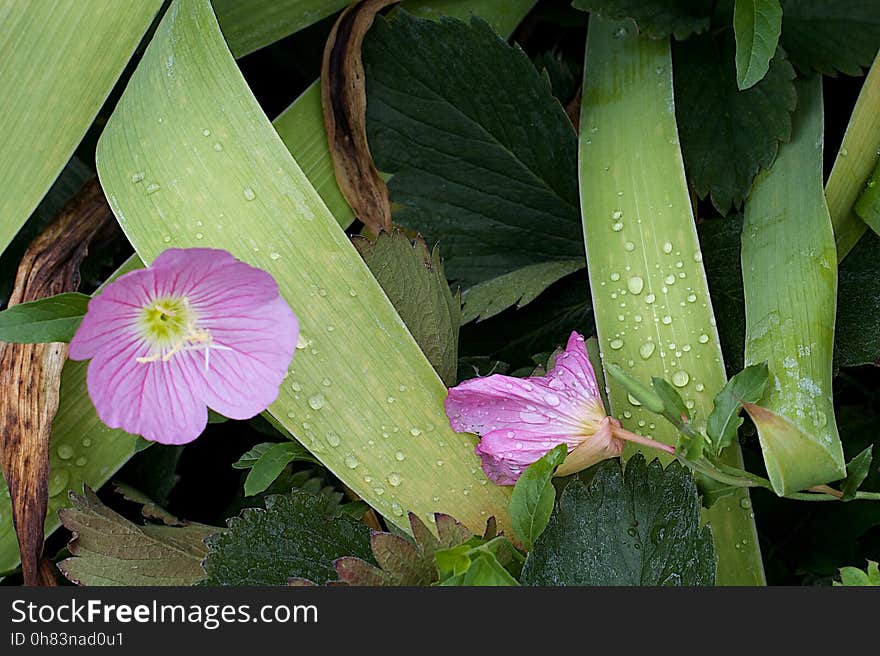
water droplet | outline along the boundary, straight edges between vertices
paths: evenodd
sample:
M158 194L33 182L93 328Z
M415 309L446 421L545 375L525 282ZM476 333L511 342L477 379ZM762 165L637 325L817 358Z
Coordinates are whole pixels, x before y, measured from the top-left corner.
M635 246L633 242L629 241L625 243L624 247L626 251L631 252L634 250Z
M696 301L697 297L695 294L689 294L687 297L687 301L692 303Z
M653 293L649 293L645 298L646 303L650 304L654 303L655 299L655 295Z
M308 403L310 407L314 410L319 410L324 407L325 401L324 395L317 394L312 396L308 399Z
M397 451L395 454L395 459L400 462L404 461L406 457L404 453L401 451Z
M624 343L622 339L617 338L610 341L609 345L612 349L617 350L618 350L623 347Z
M318 291L318 295L322 297L326 297L327 295L327 290L323 288L319 288Z
M558 406L561 402L560 398L556 394L547 393L543 398L545 403L550 406L554 407Z
M668 285L673 285L676 281L676 279L674 275L670 274L664 279L664 282Z
M152 194L160 190L161 188L159 184L154 183L150 183L146 188L145 190L148 195Z
M48 493L50 497L56 496L66 490L68 485L69 477L68 471L64 469L52 471L48 482Z
M392 472L388 474L387 479L388 482L391 486L396 487L400 485L402 481L402 478L400 474L396 472Z
M418 428L416 427L412 427L409 432L414 437L421 435L422 431Z
M698 340L699 343L704 344L708 343L709 339L708 335L704 333L704 334L699 335Z
M90 447L92 443L91 439L87 438L84 438L81 443L83 447L87 447L86 448Z
M670 315L665 315L662 319L662 324L667 325L671 324L672 320L672 319Z
M199 240L203 239L204 236L203 233L199 232L198 231L195 235L196 239Z
M694 261L698 263L702 262L703 258L702 253L698 251L698 252L695 253L693 257Z
M746 510L750 509L752 505L750 499L747 497L745 497L740 500L740 507Z
M615 210L612 214L612 218L616 220L621 218L623 214L621 210Z
M165 235L163 238L163 242L166 243L170 243L172 239L170 235Z
M202 130L202 135L206 137L210 136L211 134L211 130L208 128L206 128Z
M322 381L322 386L327 387L333 386L332 385L332 381L328 378L324 378Z
M686 386L690 380L690 376L687 372L683 370L679 370L674 373L672 377L672 381L675 386L681 388Z
M672 253L673 247L672 243L667 241L662 245L662 249L665 254L669 254Z
M701 392L704 391L705 387L704 384L700 383L695 384L695 388L697 392Z
M385 492L384 488L380 487L375 487L374 490L375 494L379 495L377 496L382 496Z
M291 387L293 391L298 392L302 391L302 385L298 382L294 381L291 385Z
M402 516L404 512L400 504L396 502L392 502L391 507L392 513L396 516Z
M276 252L271 252L269 256L271 260L276 261L281 258L280 254Z
M623 223L621 222L615 222L611 227L614 232L620 232L623 228Z
M654 343L649 341L642 344L639 349L640 356L644 359L648 359L652 356L655 351L656 347Z
M629 278L627 285L628 288L631 293L636 295L641 293L644 287L644 280L639 276L633 276Z
M610 274L610 280L616 282L620 280L620 274L616 272Z
M250 187L244 187L243 192L244 197L249 201L253 201L256 197L254 190Z
M213 149L218 152L222 152L224 148L221 142L215 142L213 145Z
M76 459L75 464L80 467L81 467L85 466L88 462L88 460L85 456L81 456Z
M70 459L74 454L74 449L70 445L66 444L61 444L57 449L57 453L58 457L64 460Z
M340 437L336 434L331 432L327 436L327 441L330 446L335 447L339 446L341 442Z
M634 397L630 394L627 394L627 399L632 406L638 407L642 405L640 401L639 401ZM640 425L644 425L642 424L640 423Z
M358 459L353 455L350 454L346 456L344 461L346 466L350 469L354 469L358 467L359 463Z
M131 176L131 182L136 184L136 183L142 182L145 176L145 171L138 171Z

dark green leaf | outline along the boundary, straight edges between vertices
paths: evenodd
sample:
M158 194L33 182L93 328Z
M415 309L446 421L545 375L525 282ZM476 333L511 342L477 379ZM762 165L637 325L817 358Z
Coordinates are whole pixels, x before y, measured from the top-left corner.
M769 370L766 363L749 366L731 378L714 399L714 406L707 422L706 432L711 441L714 455L719 455L722 450L734 442L737 436L737 431L744 421L740 416L743 403L758 403L763 396L769 377Z
M380 170L394 174L389 184L392 200L396 204L395 221L442 243L448 276L465 288L532 264L583 258L576 169L576 136L570 122L546 79L519 48L507 44L484 22L475 18L471 24L446 19L439 22L416 20L400 10L389 20L378 18L363 44L367 89L367 126L371 150Z
M768 168L775 159L779 143L788 141L791 135L791 115L796 103L796 92L793 84L794 70L781 52L777 52L765 77L751 88L743 91L738 90L735 62L735 44L733 34L728 32L716 39L711 35L702 35L674 45L674 52L676 110L685 165L690 182L701 198L711 195L712 202L723 215L732 207L740 205L748 193L759 168Z
M514 305L519 309L532 301L554 283L572 273L585 268L587 262L583 259L566 261L551 261L527 266L478 284L467 290L463 296L462 323L467 323L475 319L484 320L493 316Z
M355 244L365 261L427 358L446 385L454 385L457 371L458 334L461 323L461 303L459 294L453 295L447 282L438 248L431 252L420 237L413 242L399 230L392 233L381 233L375 242L362 238L355 239Z
M295 491L288 494L267 497L265 509L244 509L240 517L228 520L229 530L208 539L209 552L204 562L208 585L283 585L291 578L302 578L321 583L335 578L336 574L332 564L335 559L344 556L354 556L372 562L370 547L370 532L367 527L343 515L326 513L325 501L304 491Z
M834 582L834 586L855 586L859 587L872 586L880 586L880 567L876 561L868 561L868 565L866 571L853 567L844 567L840 569L841 582Z
M736 0L734 15L734 27L736 39L736 60L737 82L740 89L747 89L763 79L769 68L769 64L776 51L782 25L782 10L778 0Z
M835 358L837 366L847 367L873 363L880 360L880 237L873 233L867 233L839 266L838 306L835 333Z
M567 457L567 444L559 444L537 461L528 466L516 482L510 501L509 510L511 526L516 536L526 550L530 550L538 537L545 529L554 505L556 494L552 481L554 471Z
M18 343L69 342L73 336L87 310L90 297L83 294L71 292L16 305L0 312L0 341Z
M529 554L523 570L522 580L525 585L712 585L715 577L716 558L710 528L700 524L700 507L696 486L690 473L676 462L664 469L657 460L647 463L640 453L629 460L624 473L618 460L609 460L597 466L591 481L583 474L568 483L551 517L550 523Z
M708 28L713 4L712 0L574 0L573 5L577 8L595 13L603 17L613 19L631 18L635 20L640 31L653 38L665 38L673 34L677 39L683 39L692 34L704 31Z
M296 461L306 461L321 465L319 461L299 443L291 441L274 444L263 453L253 465L245 481L244 490L246 496L252 496L266 490L277 478L289 463Z
M840 485L840 489L843 494L842 500L846 501L854 498L857 491L867 477L869 473L872 461L873 444L858 454L857 456L847 463L846 467L847 475Z
M783 27L781 44L787 52L791 61L802 71L817 71L830 76L838 71L850 75L862 75L862 68L870 65L880 47L880 14L876 0L782 0L783 12Z
M61 562L58 566L67 578L80 585L97 586L115 585L122 586L175 585L188 586L204 578L201 562L207 551L204 538L225 531L220 528L196 524L182 526L136 525L105 506L90 489L86 488L82 497L71 493L73 507L60 510L59 515L64 526L75 535L68 546L73 556Z
M566 58L559 52L545 51L533 58L533 64L538 71L545 71L550 81L553 94L560 102L565 103L572 99L575 95L581 82L581 72L579 64L570 59Z

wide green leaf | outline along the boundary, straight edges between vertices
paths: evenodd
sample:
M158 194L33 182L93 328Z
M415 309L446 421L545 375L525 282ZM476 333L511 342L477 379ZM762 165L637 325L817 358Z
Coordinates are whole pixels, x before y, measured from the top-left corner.
M379 169L394 174L389 184L392 200L399 206L393 217L396 222L442 242L447 275L465 288L534 263L582 258L584 250L579 240L576 175L576 138L569 120L544 77L520 49L507 45L486 23L476 19L470 24L448 20L439 23L414 19L403 11L388 19L378 19L364 42L364 60L367 89L367 125L371 149ZM498 112L498 106L517 106L517 112Z
M102 0L23 2L16 0L4 0L0 5L0 52L4 61L0 73L0 95L5 101L0 117L0 141L3 145L3 156L0 160L0 253L31 214L70 158L162 4L161 0L145 0L133 4Z
M796 93L793 85L794 71L782 52L777 52L765 77L749 89L738 90L735 62L735 42L732 34L727 33L716 40L712 35L699 36L677 44L674 49L676 106L684 158L689 180L700 197L710 196L715 207L723 214L743 202L759 169L769 167L775 159L779 145L791 137L791 115L796 103Z
M19 304L0 312L0 341L18 343L67 342L71 340L87 309L90 297L81 293L70 292L25 303Z
M272 274L300 321L300 342L288 378L269 412L349 487L393 522L406 527L404 507L426 519L443 510L478 528L490 514L506 522L506 491L486 484L473 451L474 437L453 433L442 405L447 391L371 273L264 116L229 53L208 1L201 0L173 5L159 27L101 137L97 152L98 174L116 216L141 258L147 263L169 246L222 248ZM218 103L217 98L235 98L235 103ZM445 482L440 489L432 482L439 478ZM166 66L172 52L175 64Z
M208 585L285 585L290 578L303 578L321 584L336 578L333 560L345 556L353 556L372 562L370 543L370 530L364 525L344 515L327 513L325 502L316 496L300 490L286 495L276 495L266 498L266 508L250 508L243 510L241 516L228 521L229 529L208 539L209 552L204 562Z
M736 39L736 60L737 84L740 89L747 89L761 80L766 74L777 47L782 25L782 10L778 0L736 0L734 12L734 27Z
M783 27L781 44L798 69L806 72L815 71L828 75L833 75L840 72L850 75L862 75L862 68L870 65L880 46L880 14L875 0L781 0L783 11Z
M238 0L211 0L225 38L233 55L238 58L246 55L310 25L342 9L349 4L348 0L249 0L245 2Z
M673 35L678 39L684 39L692 34L705 31L709 27L713 4L712 0L574 0L573 4L576 8L592 12L604 18L617 20L629 18L635 20L640 31L653 38L663 38Z
M567 484L545 530L526 559L521 581L527 585L668 585L677 586L714 585L716 561L711 532L708 526L701 526L699 498L692 474L675 462L665 469L656 459L648 465L641 454L627 461L625 470L617 460L610 460L575 478Z
M547 526L557 493L552 483L552 478L556 468L562 464L568 454L566 445L561 443L534 463L528 466L516 482L511 496L509 512L512 530L526 550L530 550L536 540Z
M206 538L224 530L216 527L193 523L182 527L151 524L137 525L105 506L91 490L86 488L82 496L75 495L71 497L74 507L61 510L61 516L66 528L75 535L69 547L73 556L60 562L59 567L68 579L80 585L93 586L186 586L202 580L205 574L200 563L207 553Z
M461 321L461 302L459 294L453 295L446 278L438 246L430 250L420 237L413 242L401 231L381 233L375 241L359 238L355 240L355 245L425 355L443 381L450 386L455 384L458 364L458 334Z
M842 478L845 474L842 448L835 421L832 397L832 362L837 286L837 256L830 218L822 187L822 161L824 118L820 77L798 82L799 99L792 141L781 148L773 168L760 174L746 204L742 241L742 257L747 325L745 358L747 364L767 362L772 378L760 408L746 406L757 426L769 478L777 494L787 494ZM768 284L772 284L774 293L767 294Z
M867 570L863 570L853 567L844 567L840 569L841 583L834 582L834 586L855 586L859 587L872 586L880 586L880 567L876 561L868 561Z

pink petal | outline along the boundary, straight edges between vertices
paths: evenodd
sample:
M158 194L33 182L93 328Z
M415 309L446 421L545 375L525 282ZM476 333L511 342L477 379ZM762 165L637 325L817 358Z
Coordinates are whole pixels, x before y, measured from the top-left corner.
M563 389L585 400L593 401L601 398L595 373L587 353L583 336L575 332L571 332L565 351L559 354L556 359L553 367L546 377L554 389Z
M136 360L148 354L149 346L141 340L132 338L117 344L115 348L98 354L88 365L87 386L99 417L109 427L122 429L130 433L142 435L146 439L167 444L182 444L197 439L207 424L207 409L201 397L201 381L193 379L182 371L178 359L145 363Z
M481 457L483 470L491 481L499 485L513 485L525 469L560 443L566 443L571 452L584 438L575 436L563 437L531 432L524 430L512 430L505 429L492 431L484 435L474 452Z

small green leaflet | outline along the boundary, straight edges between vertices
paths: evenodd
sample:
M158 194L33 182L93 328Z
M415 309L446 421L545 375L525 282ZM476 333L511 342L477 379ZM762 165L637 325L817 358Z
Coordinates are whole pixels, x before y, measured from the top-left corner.
M521 571L523 560L522 556L505 537L499 536L488 540L475 537L460 545L452 548L440 549L435 552L435 560L440 577L439 586L519 586L518 582L514 575Z
M691 414L684 401L678 392L669 382L662 378L658 377L652 377L652 385L655 391L663 401L663 410L660 414L677 428L681 430L685 424L689 422L691 418Z
M675 462L664 469L657 459L648 464L640 453L627 462L625 472L617 459L606 461L572 479L565 488L554 510L547 528L537 540L524 565L521 581L525 585L671 585L675 586L712 585L715 579L716 560L711 531L708 526L701 526L699 496L690 471Z
M252 496L266 490L278 477L289 463L296 461L306 461L318 464L321 463L297 442L290 441L275 444L271 443L265 443L257 445L242 457L233 467L238 468L251 468L245 481L244 490L246 496Z
M653 38L665 38L673 34L676 39L684 39L692 34L702 32L708 29L714 0L574 0L573 6L581 10L593 12L603 17L616 20L630 18L637 23L639 31Z
M0 313L0 341L16 343L70 342L87 310L90 297L79 293L64 293L58 295L12 306Z
M467 587L480 586L495 587L518 586L519 582L501 565L495 556L489 553L482 553L474 559L469 559L467 568L461 574L457 574L445 579L438 584L442 586L462 586Z
M875 233L880 234L880 159L867 182L866 187L854 206L854 211Z
M743 423L740 413L743 403L758 403L763 396L769 377L769 370L766 363L760 363L746 368L731 378L714 399L714 407L707 421L706 433L710 439L713 452L716 456L736 439L738 429Z
M867 572L854 567L844 567L840 569L841 582L834 582L833 586L852 586L857 587L876 586L880 586L880 567L876 561L868 561Z
M869 474L872 461L872 457L873 445L870 445L851 460L846 466L847 475L840 485L840 489L843 494L842 500L847 501L854 498L857 491Z
M552 483L553 472L567 457L567 445L563 443L556 446L541 458L526 468L515 484L509 507L511 527L527 552L533 547L535 541L545 529L549 520L556 497L556 491Z
M605 365L606 372L621 384L628 393L639 402L648 410L656 414L662 414L665 408L665 404L664 400L657 392L654 388L644 384L631 376L623 370L620 366L613 363L609 363Z
M737 81L739 89L748 89L760 81L767 73L771 60L775 54L782 27L782 9L778 0L736 0L734 12L734 27L736 39L736 59Z

